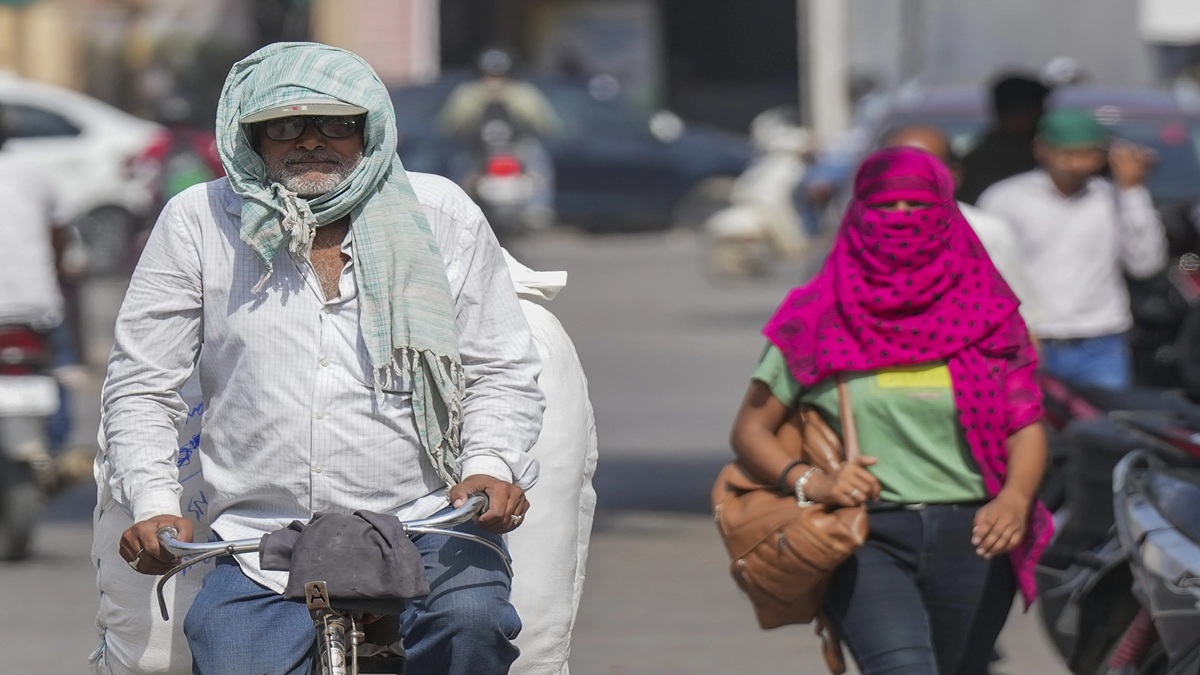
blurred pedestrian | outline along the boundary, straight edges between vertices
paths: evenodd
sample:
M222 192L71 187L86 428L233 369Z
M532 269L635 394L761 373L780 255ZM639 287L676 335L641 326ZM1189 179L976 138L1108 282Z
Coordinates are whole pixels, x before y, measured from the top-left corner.
M792 291L763 331L769 341L732 429L732 444L741 461L763 481L793 487L800 505L867 506L871 528L867 542L833 573L823 611L845 641L863 675L890 673L984 674L996 639L1008 617L1016 587L1029 604L1036 594L1033 569L1053 529L1048 513L1034 498L1046 463L1046 440L1040 424L1041 396L1034 377L1038 358L1017 309L1018 301L955 206L951 174L935 157L914 148L888 148L870 155L857 171L853 198L824 267L810 283ZM813 406L838 434L843 433L837 382L846 380L863 456L827 473L809 463L794 463L775 435L798 405Z
M505 535L514 566L512 601L522 619L523 628L515 643L521 651L510 672L514 675L566 675L573 629L581 598L596 500L592 479L597 465L598 451L594 415L589 399L587 381L571 338L556 317L545 306L566 284L567 272L533 271L506 254L508 269L542 361L542 371L537 381L547 401L541 433L530 452L540 463L540 481L529 490L530 499L538 506L529 512L521 528Z
M8 109L0 105L0 189L6 208L5 216L0 219L0 234L10 255L6 263L0 266L0 286L6 290L0 296L0 324L16 324L27 325L48 333L61 326L64 319L64 301L60 283L63 255L69 240L67 229L62 225L52 184L40 170L21 155L3 151L9 136Z
M1132 383L1132 368L1126 333L1133 324L1124 274L1143 279L1160 271L1167 261L1164 228L1144 183L1153 161L1148 150L1119 140L1110 145L1106 129L1088 111L1068 109L1049 112L1040 123L1035 148L1041 168L1015 176L991 187L980 197L979 206L1006 219L1013 226L1028 276L1046 311L1030 326L1041 345L1045 370L1078 383L1125 389ZM1106 165L1112 169L1113 181L1099 177Z
M188 413L178 389L198 369L205 408L202 434L194 451L203 466L211 528L222 539L257 538L319 513L349 514L362 510L411 520L465 502L470 493L486 492L491 506L478 517L453 529L501 544L500 535L519 526L529 505L523 491L537 480L537 463L528 452L540 430L544 402L536 381L540 362L497 242L478 208L448 179L405 172L396 153L397 131L392 101L374 69L353 53L314 43L279 43L264 47L232 66L218 106L216 132L227 178L189 188L168 203L149 239L121 307L101 402L110 488L135 523L120 536L119 554L137 574L161 575L177 561L156 536L160 527L175 527L183 541L191 540L194 523L182 515L177 423ZM518 653L511 641L520 629L503 560L483 546L438 534L412 537L430 591L409 601L400 616L411 670L455 674L506 672ZM305 603L283 595L292 581L284 571L266 569L255 555L217 561L183 621L196 673L308 672L316 635Z
M1021 303L1019 311L1027 324L1032 324L1039 318L1042 311L1036 292L1029 280L1020 256L1019 246L1011 225L1002 218L980 208L959 202L957 207L983 244L995 266L1016 294ZM892 131L885 140L884 147L913 147L924 150L941 160L958 182L961 178L961 166L954 156L949 140L941 130L933 126L911 125Z
M957 191L959 201L974 205L983 191L996 182L1038 167L1033 151L1033 143L1038 123L1045 111L1045 103L1050 91L1037 77L1013 73L1000 76L991 87L991 101L993 112L993 122L977 145L962 158L963 175Z
M0 297L0 325L9 324L29 326L45 334L56 367L71 368L79 362L73 327L67 322L68 308L64 291L73 288L75 273L67 262L66 254L70 243L70 230L64 226L53 186L48 177L21 155L3 152L9 133L9 110L0 105L0 197L6 205L6 214L0 221L0 237L5 243L10 256L4 265L0 265L0 286L6 290ZM45 452L58 453L65 449L69 441L73 417L70 408L70 389L59 383L59 408L48 422Z

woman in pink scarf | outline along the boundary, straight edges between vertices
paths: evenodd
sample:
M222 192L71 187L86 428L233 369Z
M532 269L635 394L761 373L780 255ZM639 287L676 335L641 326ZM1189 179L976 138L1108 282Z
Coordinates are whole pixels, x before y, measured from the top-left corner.
M824 267L810 283L792 291L763 331L769 342L735 422L731 443L742 462L757 475L796 492L799 499L840 506L867 504L871 534L866 544L835 573L826 596L824 611L847 644L863 675L882 673L986 674L989 654L1006 619L1016 587L1030 604L1036 593L1032 571L1053 530L1049 515L1034 497L1046 464L1046 439L1039 423L1042 399L1034 378L1038 358L1017 310L1018 302L953 202L953 178L939 160L921 150L897 147L872 154L857 171L854 197ZM829 472L792 462L775 435L798 404L814 407L840 433L836 379L848 380L863 457Z

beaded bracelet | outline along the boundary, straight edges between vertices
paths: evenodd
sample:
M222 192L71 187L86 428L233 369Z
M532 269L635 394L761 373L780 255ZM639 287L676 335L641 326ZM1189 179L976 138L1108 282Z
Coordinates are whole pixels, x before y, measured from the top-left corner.
M797 500L798 507L806 507L815 504L814 501L807 499L804 489L810 479L815 473L819 472L823 473L822 469L816 466L812 466L796 481L794 490Z

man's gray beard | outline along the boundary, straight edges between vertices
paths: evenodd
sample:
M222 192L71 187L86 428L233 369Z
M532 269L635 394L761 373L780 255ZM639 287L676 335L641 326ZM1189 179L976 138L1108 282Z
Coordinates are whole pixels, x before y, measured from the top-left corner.
M279 183L289 190L306 199L321 196L333 190L355 170L363 158L361 150L348 159L328 151L309 152L295 151L266 162L266 175L268 184ZM301 159L331 160L337 163L330 166L331 171L316 176L310 171L302 171L289 165L288 161Z

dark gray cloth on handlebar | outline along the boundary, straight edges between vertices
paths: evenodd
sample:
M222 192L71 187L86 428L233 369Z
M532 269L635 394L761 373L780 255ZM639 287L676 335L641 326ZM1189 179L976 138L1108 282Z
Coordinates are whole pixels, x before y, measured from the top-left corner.
M286 598L304 600L306 582L325 581L332 605L337 609L375 614L395 614L400 612L408 599L427 595L430 591L421 556L396 517L360 510L352 514L318 513L307 523L295 520L285 528L264 535L259 553L262 569L289 571L290 575L284 594Z

